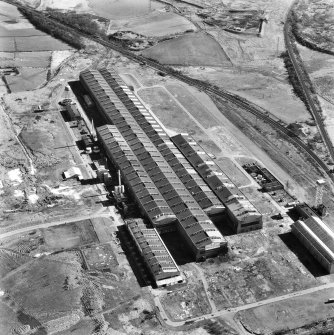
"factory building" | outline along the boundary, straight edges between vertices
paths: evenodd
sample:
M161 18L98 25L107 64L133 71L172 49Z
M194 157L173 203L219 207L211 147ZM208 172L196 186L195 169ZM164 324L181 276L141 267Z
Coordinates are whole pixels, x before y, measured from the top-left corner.
M81 115L75 103L69 103L65 104L67 112L71 121L78 121L82 119Z
M155 281L157 287L162 287L184 282L180 272L180 270L168 250L155 228L149 230L140 218L135 220L126 220L126 226L139 251Z
M299 203L301 204L297 204L294 208L295 211L298 215L300 220L304 220L308 218L313 216L317 216L317 214L305 203Z
M141 176L150 178L166 202L177 218L176 224L170 225L169 230L173 230L177 229L184 238L197 260L219 253L221 250L226 249L227 242L211 221L203 209L196 200L194 196L184 184L159 150L149 137L146 132L139 124L139 122L132 113L135 108L130 106L125 98L127 95L118 84L107 82L105 78L109 72L93 70L85 70L80 75L80 79L82 84L94 101L99 111L104 118L106 122L115 126L130 150L126 151L122 151L126 158L128 154L135 158L143 169ZM109 150L107 144L103 143L105 150L112 160L115 154ZM99 135L102 142L106 141L108 135L100 136L103 134ZM115 129L109 129L110 137ZM157 226L160 233L167 230L161 229ZM156 129L156 134L160 133L160 129ZM161 145L165 141L161 136ZM100 133L102 129L97 129ZM134 166L135 171L138 166ZM129 188L133 187L128 184ZM114 93L118 90L118 94ZM133 190L133 194L137 192ZM125 179L125 172L123 175Z
M205 212L210 215L220 214L226 209L221 202L175 146L168 136L151 113L144 106L113 69L109 70L103 69L100 72L118 97L126 107L138 124L168 163L175 173L193 196L196 201Z
M301 242L326 270L330 273L334 273L334 233L319 217L311 216L303 221L299 220L293 223L291 227L292 231Z
M154 227L162 229L165 225L169 225L176 220L176 217L150 178L149 178L144 169L120 133L115 126L106 125L97 128L97 134L99 139L102 144L107 155L115 167L121 171L122 179L125 185L135 200L143 215L146 216Z
M220 168L210 157L197 143L192 137L186 134L180 134L170 138L173 142L203 179L220 200L222 201L226 208L227 213L233 225L233 228L236 233L240 233L257 229L261 229L263 225L262 220L262 216L254 206L233 183Z

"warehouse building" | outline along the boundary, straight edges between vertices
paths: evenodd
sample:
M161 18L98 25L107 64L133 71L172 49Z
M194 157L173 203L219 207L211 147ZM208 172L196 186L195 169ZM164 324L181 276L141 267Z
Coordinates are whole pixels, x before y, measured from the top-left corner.
M330 273L334 273L334 233L320 218L315 216L311 216L303 221L299 220L293 223L291 227L292 231L301 242L326 270Z
M233 225L233 229L237 233L245 232L263 228L262 216L254 206L233 183L220 168L210 157L197 143L192 137L187 134L179 134L170 138L173 142L203 179L220 200L222 201L226 208L227 213Z
M201 207L207 214L212 215L223 213L225 209L223 205L216 195L212 191L175 146L168 136L151 113L144 106L113 69L109 70L103 69L100 72L118 97L126 107L138 124L165 159L167 162Z
M217 229L189 190L181 181L176 173L139 124L125 104L127 100L123 104L121 92L115 93L115 91L120 89L119 84L112 88L102 74L104 70L86 70L80 74L80 79L84 87L90 95L106 122L114 125L143 169L142 177L146 176L151 179L162 196L177 218L176 224L171 224L167 230L165 225L162 230L157 226L160 232L177 229L184 238L197 260L205 258L218 253L222 250L226 249L227 243L225 239ZM109 150L105 142L103 145L109 157L113 157L114 153ZM102 142L106 141L107 135L99 135ZM126 157L130 151L123 151ZM111 137L114 129L109 129Z
M157 228L163 229L164 226L169 225L176 220L176 217L152 181L148 176L136 157L120 133L115 126L107 125L97 128L97 134L99 139L103 146L108 157L115 167L121 171L122 179L127 189L135 200L143 215L147 217L152 225Z
M183 279L181 275L180 270L168 250L155 228L149 230L141 219L126 220L126 226L139 251L143 258L150 272L153 277L157 287L163 287L183 282Z

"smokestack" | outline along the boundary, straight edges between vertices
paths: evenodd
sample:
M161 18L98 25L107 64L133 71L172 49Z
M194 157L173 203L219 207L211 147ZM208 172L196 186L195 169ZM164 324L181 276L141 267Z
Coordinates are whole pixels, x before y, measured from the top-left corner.
M122 186L121 179L121 174L119 169L118 172L118 178L119 186Z

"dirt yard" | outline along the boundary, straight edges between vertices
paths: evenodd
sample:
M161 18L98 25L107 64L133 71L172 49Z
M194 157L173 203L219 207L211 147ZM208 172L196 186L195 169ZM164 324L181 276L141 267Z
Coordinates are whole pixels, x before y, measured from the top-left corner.
M247 330L258 333L286 331L288 334L288 332L306 325L311 325L318 321L332 321L334 317L333 305L324 303L331 295L332 297L333 289L326 289L317 292L271 304L245 311L239 312L236 317L239 319ZM312 327L309 326L304 328L312 331Z
M266 229L267 232L254 232L250 234L243 234L226 237L230 247L230 251L227 259L221 258L210 259L201 264L209 285L209 291L218 309L234 306L238 306L295 291L311 287L320 284L299 260L278 235L279 227L271 229Z

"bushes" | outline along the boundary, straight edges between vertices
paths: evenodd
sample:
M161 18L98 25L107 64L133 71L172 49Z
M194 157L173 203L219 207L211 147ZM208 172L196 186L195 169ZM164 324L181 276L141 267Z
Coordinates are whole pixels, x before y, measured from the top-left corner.
M94 16L87 14L78 14L74 12L69 12L65 13L52 9L48 9L47 11L53 18L62 23L73 27L87 34L94 35L98 35L102 37L106 37L105 36L104 32L100 29L98 24L93 20Z
M84 47L84 44L80 41L80 37L76 34L71 32L60 26L56 25L51 21L44 17L26 9L20 8L20 12L38 29L48 34L65 42L75 48L80 49Z

